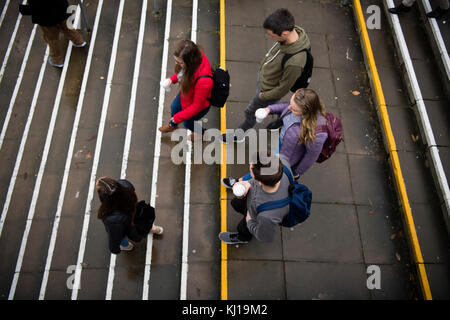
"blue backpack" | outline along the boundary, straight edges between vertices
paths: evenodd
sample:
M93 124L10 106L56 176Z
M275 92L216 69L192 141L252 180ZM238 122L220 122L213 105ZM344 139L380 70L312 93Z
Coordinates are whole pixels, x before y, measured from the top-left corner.
M290 183L289 191L289 195L287 198L279 200L266 202L257 206L257 212L258 214L263 211L278 209L289 205L289 212L283 219L280 225L286 227L292 227L305 221L309 217L312 198L312 192L305 186L297 182L293 177L289 169L283 165L283 170L289 179Z

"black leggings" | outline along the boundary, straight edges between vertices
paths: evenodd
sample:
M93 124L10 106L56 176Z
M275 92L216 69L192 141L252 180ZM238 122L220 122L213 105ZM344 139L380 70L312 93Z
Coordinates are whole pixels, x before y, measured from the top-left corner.
M248 209L247 208L247 197L242 198L244 199L233 198L231 201L231 205L235 211L243 215L244 215L244 217L239 223L237 227L238 235L238 239L242 241L250 241L253 237L249 230L247 226L246 217Z

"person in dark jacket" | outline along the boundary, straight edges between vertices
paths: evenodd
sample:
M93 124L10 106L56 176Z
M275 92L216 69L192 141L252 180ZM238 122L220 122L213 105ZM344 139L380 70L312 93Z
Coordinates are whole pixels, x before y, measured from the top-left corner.
M130 251L135 247L128 239L136 239L142 236L135 233L138 231L133 227L134 216L136 211L137 199L134 187L128 180L117 180L107 177L102 177L96 181L96 188L101 204L99 208L97 217L103 222L109 237L109 248L112 254L118 254L122 251ZM157 234L163 234L163 227L152 225L150 232Z
M49 62L52 66L59 67L64 67L64 60L63 51L59 42L59 36L61 32L70 40L72 41L75 47L84 47L86 43L82 36L67 20L71 15L68 11L69 4L68 4L67 0L28 0L28 5L19 5L19 10L22 15L32 15L32 23L39 25L43 33L43 37L49 46L50 48L50 53Z

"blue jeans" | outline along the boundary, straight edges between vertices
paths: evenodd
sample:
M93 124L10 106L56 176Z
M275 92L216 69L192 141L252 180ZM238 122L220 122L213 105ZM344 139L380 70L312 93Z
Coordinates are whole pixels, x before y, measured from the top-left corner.
M202 118L209 112L210 108L209 106L208 108L204 109L200 112L191 118L184 121L183 124L186 128L194 132L194 121L200 120ZM180 95L180 93L178 93L178 94L171 104L171 116L173 117L174 115L182 110ZM202 134L203 134L205 130L202 126Z

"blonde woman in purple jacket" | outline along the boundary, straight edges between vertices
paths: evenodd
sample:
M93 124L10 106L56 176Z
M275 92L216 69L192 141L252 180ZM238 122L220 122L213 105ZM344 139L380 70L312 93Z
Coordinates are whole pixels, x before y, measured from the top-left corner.
M280 117L278 121L281 126L280 133L280 154L286 158L289 162L296 180L307 171L318 158L322 150L324 143L328 136L326 129L326 111L324 105L315 91L311 89L305 89L301 88L294 93L289 102L274 104L263 109L268 114L279 114ZM232 188L237 179L231 178L222 178L222 184L228 188ZM247 175L239 180L247 180L251 177Z

